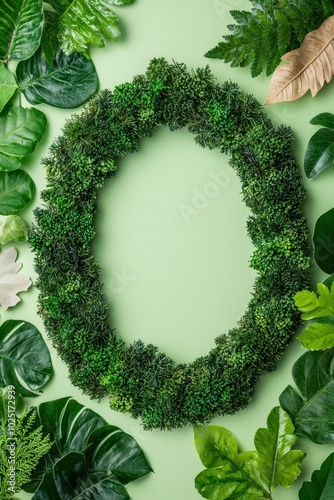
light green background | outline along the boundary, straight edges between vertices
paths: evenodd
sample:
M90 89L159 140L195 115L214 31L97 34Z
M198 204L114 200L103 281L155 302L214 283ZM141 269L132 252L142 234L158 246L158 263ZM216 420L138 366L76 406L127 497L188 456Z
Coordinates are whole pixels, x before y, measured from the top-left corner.
M141 142L139 152L122 159L117 176L100 194L100 212L96 222L98 232L93 251L103 267L102 277L111 306L111 320L121 336L129 342L136 339L154 343L178 362L189 361L206 352L213 346L215 337L233 327L246 309L256 274L247 266L252 250L245 228L248 211L243 204L238 180L228 165L228 159L216 151L202 150L186 130L172 132L161 128L150 138ZM248 69L232 68L220 61L206 59L203 54L219 42L232 18L228 12L232 9L250 9L247 0L190 0L161 2L150 0L137 0L134 4L117 10L123 30L123 38L116 44L107 43L106 48L90 51L100 79L101 88L111 88L145 71L150 58L164 56L170 61L185 62L189 68L209 65L220 83L230 78L263 102L267 93L269 78L262 76L252 80ZM194 488L194 478L203 468L193 444L193 431L191 427L170 431L143 431L140 423L129 416L109 411L107 398L99 403L84 396L68 380L66 367L51 348L55 370L54 378L37 401L29 400L30 404L71 395L135 437L144 450L155 472L128 486L128 490L133 500L195 500L201 497ZM293 363L304 351L296 340L287 350L276 372L262 378L257 385L255 396L249 407L233 416L216 418L212 423L227 427L237 435L242 450L253 449L253 436L258 427L265 426L267 415L278 402L279 393L292 381L291 370ZM317 113L333 110L332 84L325 87L315 99L309 95L296 102L267 107L267 112L276 125L284 123L292 127L295 137L295 152L301 164L307 142L316 129L308 122ZM47 134L26 166L38 187L33 206L39 206L39 191L45 186L44 172L39 159L46 155L53 138L58 135L70 111L41 106L49 121ZM333 206L331 184L334 175L330 170L313 180L303 179L308 192L305 208L311 229L319 215ZM273 496L274 500L295 500L302 483L332 450L331 446L315 445L300 437L296 444L309 454L304 462L301 479L289 491L278 487ZM33 288L21 295L22 303L2 314L2 320L13 318L31 321L43 331L43 325L36 312L37 290ZM19 259L23 264L22 272L36 279L32 255L25 244L19 244ZM31 222L33 218L30 206L23 215ZM220 187L212 178L218 174L223 180ZM322 280L322 273L315 271L315 280ZM31 497L23 493L17 496L22 500ZM195 212L185 217L190 208Z

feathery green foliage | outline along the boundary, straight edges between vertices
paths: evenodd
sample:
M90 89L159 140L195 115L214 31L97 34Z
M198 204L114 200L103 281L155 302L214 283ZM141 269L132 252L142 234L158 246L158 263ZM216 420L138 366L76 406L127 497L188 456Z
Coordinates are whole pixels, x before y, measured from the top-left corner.
M307 33L318 28L327 17L334 14L334 3L330 0L323 0L319 2L315 0L250 0L252 4L251 12L232 10L230 12L237 24L227 25L231 34L223 35L223 41L205 54L206 57L222 59L226 62L230 62L233 67L250 65L251 75L256 78L265 68L267 76L271 74L280 62L281 58L286 52L298 48Z
M291 148L291 131L283 126L275 129L254 97L240 91L234 83L217 84L208 68L188 72L184 64L169 64L162 58L152 60L145 75L136 76L132 82L119 85L113 92L105 91L89 102L83 114L75 116L66 124L63 135L55 140L45 161L48 185L42 196L45 206L35 210L36 222L28 239L36 254L35 265L38 274L39 310L49 335L63 360L69 365L71 381L95 399L107 394L111 395L111 409L131 412L134 417L141 417L146 428L170 428L206 422L218 414L234 412L248 404L259 376L274 369L300 321L293 297L297 291L310 286L308 229L301 210L305 193ZM254 295L245 314L234 329L216 339L216 346L207 354L188 364L175 365L174 361L150 344L146 345L139 340L127 346L109 326L107 305L99 278L99 265L91 254L91 241L94 236L93 220L97 210L97 189L114 176L117 158L137 150L139 140L150 135L157 126L167 126L172 130L187 126L202 147L215 148L229 154L231 164L240 177L244 199L253 214L248 223L248 232L256 248L250 264L260 273L255 284Z

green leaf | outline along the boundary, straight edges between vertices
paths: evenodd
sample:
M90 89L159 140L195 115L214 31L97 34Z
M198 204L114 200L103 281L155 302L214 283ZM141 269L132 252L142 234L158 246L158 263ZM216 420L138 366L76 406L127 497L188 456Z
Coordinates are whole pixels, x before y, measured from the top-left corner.
M56 54L52 68L43 55L40 48L29 60L20 62L17 68L17 78L20 88L20 90L31 104L46 103L53 106L61 108L74 108L80 106L90 98L98 89L98 78L93 63L80 54L76 53L70 56L66 56L59 48Z
M43 4L42 0L3 0L2 5L0 21L0 30L1 34L0 41L0 58L6 62L9 60L23 60L32 56L39 46L42 33L43 21Z
M0 117L0 170L14 170L20 167L22 158L28 155L34 151L36 144L42 137L45 131L47 122L45 114L35 108L19 108L10 108L8 113Z
M40 333L35 326L28 322L16 320L9 320L0 325L0 387L11 385L15 386L16 392L24 397L33 397L39 394L36 392L47 383L53 373L53 369L49 350Z
M311 481L304 482L299 492L299 500L333 500L334 482L334 453L332 453L326 459L321 466L319 470L314 471L311 478Z
M258 454L252 451L241 453L238 452L238 445L235 436L228 429L218 426L206 426L196 425L194 428L194 435L195 445L202 462L208 469L200 473L195 480L195 487L204 498L216 499L218 500L228 498L252 499L269 498L269 494L263 490L261 483L259 484L257 475L258 461Z
M292 421L288 414L279 407L275 407L270 413L267 420L267 428L258 429L255 435L254 441L256 449L259 455L258 468L261 479L271 492L276 486L280 485L286 488L291 487L301 472L300 468L302 460L306 457L304 452L297 450L290 450L297 438Z
M124 486L117 482L110 476L105 477L99 473L92 474L88 471L84 453L74 452L70 452L59 460L55 465L53 474L46 474L32 499L35 500L50 500L79 498L83 499L86 498L120 500L128 500L130 498Z
M314 257L317 264L321 270L328 274L333 274L334 270L334 207L320 216L316 223L313 237L314 249Z
M4 245L9 242L15 241L20 242L27 241L28 235L28 227L25 221L21 217L14 215L8 216L0 216L0 244Z
M11 72L10 72L2 62L0 62L0 112L2 111L5 105L10 99L14 94L18 87L15 79Z
M304 159L304 167L305 173L308 178L311 178L319 174L324 169L333 164L334 156L334 130L327 128L322 128L315 133L311 138L307 146Z
M318 296L313 292L306 290L299 292L295 295L295 303L299 310L303 313L301 317L305 320L314 320L307 324L305 328L298 338L303 346L311 350L325 350L334 347L334 283L332 280L330 291L325 284L318 284Z
M33 181L29 175L23 170L14 170L16 171L0 172L0 214L5 215L11 215L23 208L32 200L35 192L35 186Z
M288 412L295 426L296 434L306 436L312 441L319 444L332 443L334 440L334 376L333 372L334 358L334 348L323 351L311 351L307 352L298 359L294 365L292 371L293 379L297 387L296 391L290 384L282 393L280 397L280 404L283 409Z
M330 129L334 130L334 115L330 113L326 112L325 113L321 113L317 115L310 120L310 124L322 126Z
M84 54L88 57L88 45L90 44L96 47L104 47L104 37L113 40L117 40L121 34L117 17L111 9L112 5L121 5L130 2L116 2L112 0L48 0L48 2L53 8L55 12L51 14L52 21L47 17L47 23L52 24L57 26L57 31L53 30L50 34L54 36L56 33L62 49L67 55L77 52Z
M38 425L43 425L43 432L50 435L53 445L49 452L44 458L34 475L31 483L25 486L26 491L32 492L38 489L33 499L46 498L58 498L56 494L51 497L43 496L50 486L50 492L57 491L59 498L74 498L74 494L79 492L80 485L72 484L65 497L60 470L63 477L72 474L72 468L71 460L64 459L69 452L76 452L85 456L85 467L80 469L80 482L83 488L89 483L95 488L102 487L104 483L109 489L116 482L121 492L125 490L119 486L145 475L152 470L149 465L142 451L134 439L117 427L110 425L99 415L71 398L64 398L53 401L42 403L38 408ZM64 458L63 462L57 467L58 462ZM101 498L97 494L94 498ZM43 483L39 485L44 477ZM54 478L54 485L51 484Z

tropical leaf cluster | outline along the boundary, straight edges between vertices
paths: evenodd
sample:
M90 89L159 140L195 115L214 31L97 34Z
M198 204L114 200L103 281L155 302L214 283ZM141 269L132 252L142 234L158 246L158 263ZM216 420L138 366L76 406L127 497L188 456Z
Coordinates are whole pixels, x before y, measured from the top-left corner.
M318 29L323 22L330 16L334 14L334 3L330 0L323 0L319 2L315 0L250 0L252 6L250 11L231 10L230 12L236 23L227 26L231 33L223 36L223 40L215 47L206 53L206 57L222 59L226 62L230 62L233 67L250 65L251 75L256 78L264 69L267 75L271 75L280 62L282 56L287 52L298 48L307 34L311 31Z

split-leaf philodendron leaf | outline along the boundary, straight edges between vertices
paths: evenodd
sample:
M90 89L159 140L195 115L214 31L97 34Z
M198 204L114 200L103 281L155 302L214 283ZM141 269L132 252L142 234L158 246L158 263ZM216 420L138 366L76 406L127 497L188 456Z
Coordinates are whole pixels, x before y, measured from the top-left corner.
M299 492L299 500L333 500L334 484L334 452L327 457L327 458L322 464L319 470L314 471L311 478L311 481L307 481L303 483L302 487Z
M21 242L26 241L28 237L28 227L25 221L20 217L16 215L4 216L0 216L0 244L4 245L5 244L12 241Z
M10 247L0 253L0 306L5 310L16 305L20 300L18 293L25 291L30 287L31 283L29 276L18 273L22 266L21 262L16 262L17 256L17 251L15 247Z
M43 23L43 4L42 0L2 0L0 22L0 30L1 34L0 41L0 59L6 62L10 60L23 60L32 56L39 46L42 33Z
M53 106L61 108L74 108L79 106L88 100L98 89L98 79L93 62L80 54L76 53L70 56L68 56L58 48L52 67L43 56L40 48L31 58L25 61L21 61L18 65L16 74L20 90L31 104L35 104L46 103Z
M296 434L306 436L312 441L319 444L334 443L334 375L333 371L334 359L334 348L323 351L308 351L297 360L292 369L292 374L297 390L290 385L284 390L280 396L280 404L283 409L288 412L294 424L296 430Z
M46 42L48 48L56 45L55 41L55 37L59 40L63 51L68 55L77 52L84 54L88 57L88 45L90 44L96 47L104 47L104 37L113 40L117 40L121 34L117 17L110 7L116 5L122 5L127 3L131 3L131 0L124 1L118 0L60 0L48 0L48 2L53 8L54 12L46 12L46 37L43 36L42 46L44 50L44 42Z
M0 61L0 113L4 107L10 99L14 94L18 87L15 79L11 72L7 69L3 62Z
M35 191L35 185L32 179L25 171L19 169L14 171L0 171L0 215L10 215L14 214L19 210L25 207L33 198Z
M40 333L35 326L28 322L16 320L7 320L0 327L0 386L5 387L9 385L14 385L17 393L24 397L34 397L39 394L37 392L49 380L53 372L53 368L49 351Z
M306 290L299 292L295 295L295 304L302 313L301 319L308 321L305 328L298 338L305 348L312 350L325 350L334 347L334 281L329 289L326 285L321 283L317 285L318 291L318 296L313 292Z
M235 436L225 428L218 426L194 426L195 445L205 469L195 478L195 487L203 497L211 500L228 499L257 500L271 498L271 492L278 485L285 487L290 487L299 475L301 463L305 456L303 452L291 449L296 439L294 432L294 427L288 414L277 406L271 412L267 421L268 428L260 429L256 432L254 440L256 451L238 452L238 446Z
M0 116L0 170L14 170L20 167L22 162L22 158L33 152L37 143L42 137L45 131L47 121L43 112L35 108L29 108L15 107L9 109L7 114Z
M34 475L30 484L25 486L26 491L32 492L36 491L33 499L50 500L68 498L84 498L85 492L89 489L93 494L93 498L129 498L124 487L128 483L151 472L151 468L137 442L130 436L117 427L110 425L98 414L69 397L65 397L54 401L43 403L37 408L38 416L35 425L43 425L43 432L50 435L53 445L48 454L44 457ZM74 468L77 474L77 481L72 481ZM120 496L113 496L117 491ZM67 477L70 481L63 481Z
M328 274L334 274L334 207L320 216L316 222L313 238L314 248L314 259L321 270Z
M313 118L310 123L314 125L319 125L323 127L316 132L311 138L307 146L304 159L304 169L307 177L310 178L317 175L328 166L333 165L334 157L334 115L330 113L321 113Z

